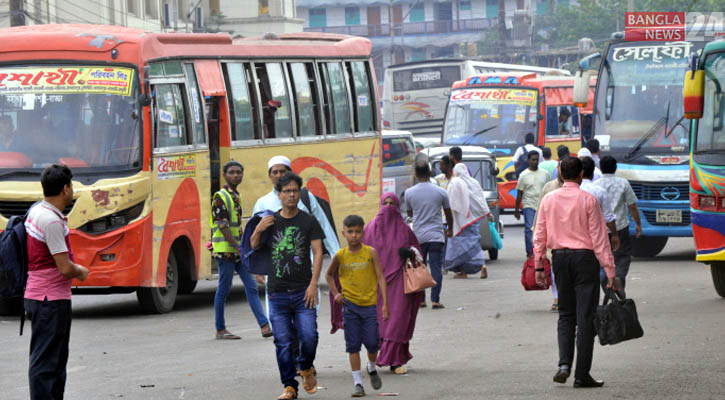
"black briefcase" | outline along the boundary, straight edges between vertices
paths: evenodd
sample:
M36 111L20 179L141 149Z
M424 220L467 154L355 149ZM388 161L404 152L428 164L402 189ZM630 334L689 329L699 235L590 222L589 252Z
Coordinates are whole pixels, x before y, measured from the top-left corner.
M643 330L639 321L634 300L620 297L618 293L610 289L607 289L603 303L597 309L594 324L601 345L613 345L624 341L638 338L643 336Z

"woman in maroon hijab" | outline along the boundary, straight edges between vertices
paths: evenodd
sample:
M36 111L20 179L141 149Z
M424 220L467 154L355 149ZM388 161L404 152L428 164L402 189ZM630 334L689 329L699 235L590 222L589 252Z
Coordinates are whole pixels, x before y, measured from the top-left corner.
M409 350L409 342L412 338L420 302L422 301L422 292L406 295L404 291L404 278L403 273L404 261L399 254L399 248L417 247L420 252L420 247L415 235L403 219L399 211L399 200L394 193L384 193L381 199L381 206L377 215L365 228L362 242L374 248L378 251L383 273L386 278L388 302L390 316L387 321L382 319L381 307L378 308L379 335L382 342L377 361L378 366L390 366L392 371L398 374L404 374L408 370L403 366L413 357ZM378 304L382 304L382 298L379 292L378 297Z

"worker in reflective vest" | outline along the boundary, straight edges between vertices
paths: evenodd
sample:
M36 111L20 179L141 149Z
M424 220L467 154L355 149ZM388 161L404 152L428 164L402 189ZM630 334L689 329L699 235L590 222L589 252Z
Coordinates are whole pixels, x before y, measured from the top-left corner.
M255 279L243 265L240 258L239 249L241 238L241 218L242 214L241 203L237 188L243 178L243 167L239 162L232 160L224 165L223 174L227 184L213 196L210 223L212 234L212 246L213 256L218 263L219 277L218 285L214 301L216 333L216 339L240 339L240 337L229 332L226 328L224 316L224 307L231 288L234 271L239 275L244 285L247 299L251 309L260 327L262 336L267 337L272 336L270 326L262 308Z

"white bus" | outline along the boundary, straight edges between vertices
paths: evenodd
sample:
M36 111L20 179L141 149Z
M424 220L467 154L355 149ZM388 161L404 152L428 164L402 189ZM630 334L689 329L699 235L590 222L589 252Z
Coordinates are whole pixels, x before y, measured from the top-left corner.
M564 75L570 75L568 70L523 65L486 62L453 58L411 62L387 67L384 74L383 101L383 129L411 131L417 140L421 137L440 140L445 109L450 92L451 85L455 82L476 74L517 71L538 73L542 75L550 71L558 71Z

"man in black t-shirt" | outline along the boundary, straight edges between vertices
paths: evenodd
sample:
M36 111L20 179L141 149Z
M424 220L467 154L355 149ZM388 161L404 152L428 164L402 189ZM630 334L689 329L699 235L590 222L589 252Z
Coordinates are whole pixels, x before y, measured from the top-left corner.
M298 208L302 179L297 175L290 172L278 179L275 186L283 208L272 216L265 217L260 221L250 239L251 246L256 249L263 246L271 252L272 264L267 283L271 322L275 340L277 361L284 390L278 399L292 399L297 398L298 383L295 378L296 374L295 361L299 364L304 389L309 393L316 393L317 383L312 366L315 358L318 340L316 307L318 303L318 282L322 266L322 240L325 236L319 223L314 217ZM299 355L294 361L293 346L295 336L299 338L300 348ZM261 242L262 232L271 229L266 241ZM311 248L313 255L312 263L309 256Z

